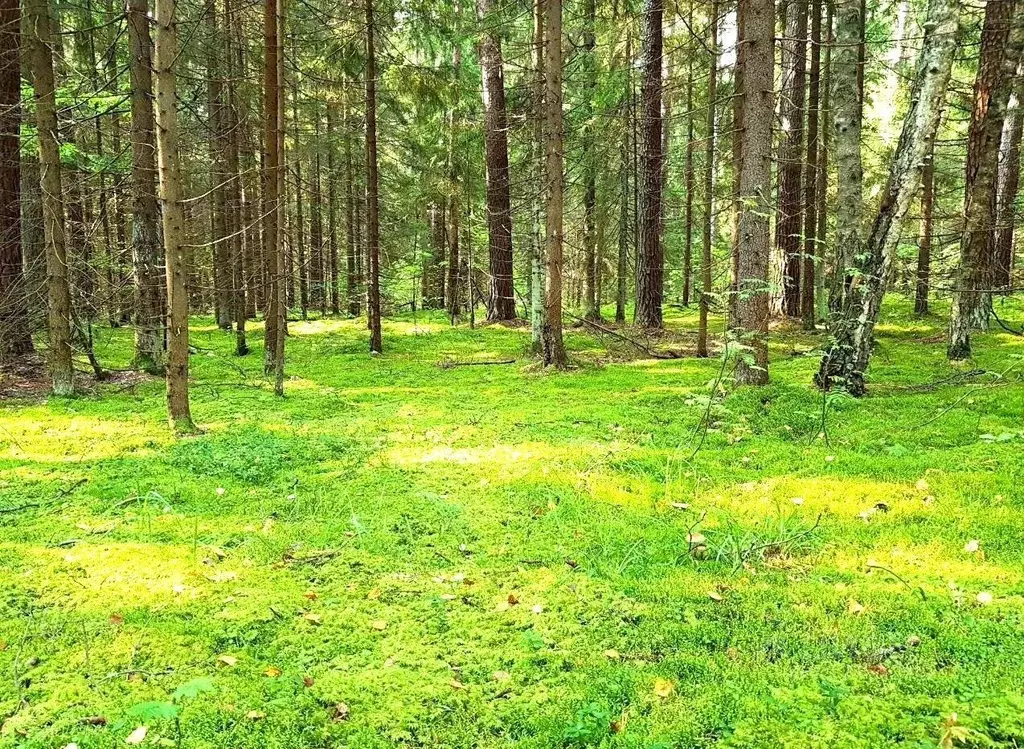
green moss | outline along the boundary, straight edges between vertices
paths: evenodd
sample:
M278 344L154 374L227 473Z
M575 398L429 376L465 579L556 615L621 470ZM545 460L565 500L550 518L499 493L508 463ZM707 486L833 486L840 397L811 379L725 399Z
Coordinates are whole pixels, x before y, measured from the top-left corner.
M177 439L167 432L161 381L99 386L91 396L0 406L0 729L3 747L114 747L143 720L130 710L144 702L166 703L179 685L205 676L215 689L179 703L183 745L190 747L692 747L935 747L950 714L971 731L968 746L1015 746L1024 741L1024 458L1024 387L1014 366L1024 357L1024 340L996 332L980 338L977 367L1006 375L962 382L944 360L939 318L912 319L904 301L892 300L881 332L868 399L828 399L827 441L821 438L822 397L809 385L822 337L786 330L774 338L771 387L715 396L711 428L695 456L718 361L638 361L575 330L566 338L579 366L565 375L542 372L526 357L528 330L449 328L440 317L387 323L385 356L369 358L361 321L313 321L290 326L287 398L277 399L263 378L258 326L249 358L234 357L234 338L202 319L194 327L193 413L204 432ZM109 366L126 366L131 358L130 331L103 331L99 355ZM178 738L173 720L150 715L148 745ZM440 361L509 359L516 365L442 368ZM692 554L686 537L695 530L706 536L707 553ZM692 315L674 315L671 327L693 328ZM655 694L656 679L672 683L669 697Z

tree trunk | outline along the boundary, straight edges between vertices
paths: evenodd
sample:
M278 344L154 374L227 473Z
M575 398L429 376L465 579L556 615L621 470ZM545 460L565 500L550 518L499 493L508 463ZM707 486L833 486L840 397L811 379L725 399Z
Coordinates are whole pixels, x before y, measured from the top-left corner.
M812 0L811 7L810 63L807 110L807 123L806 170L804 176L804 198L802 276L800 287L800 311L804 330L812 331L816 328L815 285L817 269L818 242L817 237L818 219L817 212L818 204L817 191L820 177L818 162L820 148L819 133L822 0Z
M532 203L532 232L530 254L530 292L531 350L535 353L543 353L543 327L545 282L543 213L546 194L543 188L546 171L544 133L545 113L544 100L546 83L545 58L544 0L532 0L533 20L533 35L531 49L533 60L532 81L533 127L532 137L533 173L535 186Z
M933 230L934 195L934 143L932 143L925 155L922 167L921 210L919 245L916 279L915 314L923 316L928 314L931 267L931 254Z
M972 352L971 333L986 327L990 310L993 277L999 149L1008 102L1024 39L1024 24L1014 22L1016 0L987 0L969 132L965 182L964 225L950 319L948 358L953 361L968 359Z
M640 207L638 215L640 241L638 249L636 304L636 324L643 328L662 328L663 274L664 259L661 238L662 166L662 94L663 16L664 0L644 0L643 14L642 97L640 170L637 178L641 182Z
M274 375L275 393L279 396L283 395L284 354L286 331L286 263L284 246L280 235L281 201L282 144L281 87L279 57L281 53L280 34L281 11L280 0L264 0L264 35L265 45L264 78L263 230L264 256L269 282L268 302L265 323L265 345L264 360L266 375Z
M563 168L563 105L562 0L543 0L545 48L545 103L546 183L546 218L545 222L546 282L543 328L543 359L545 365L564 369L568 363L563 341L562 312L563 229L564 177Z
M21 178L20 131L22 115L21 100L20 15L19 0L0 0L0 363L30 352L34 349L28 323L28 295L23 275L20 184Z
M831 115L836 160L837 182L835 255L830 293L830 308L834 314L846 308L846 296L852 281L850 270L860 252L863 193L863 173L861 151L862 102L859 87L859 47L863 32L864 21L861 0L836 0L836 42L832 60L831 85Z
M39 145L40 177L43 210L48 301L49 343L48 363L53 395L70 396L74 391L71 339L71 303L64 226L60 156L55 98L55 82L53 66L53 21L47 0L26 0L26 13L28 17L30 66L32 71Z
M631 76L632 64L632 39L630 30L627 26L626 37L625 66L626 70L625 83L620 106L622 117L622 139L620 147L620 206L618 243L616 309L615 322L623 325L626 321L627 285L631 192L630 188L631 160L631 138L633 130L631 115L632 80Z
M718 0L712 0L711 11L710 38L709 46L711 50L707 88L708 102L706 119L705 158L703 179L704 205L701 269L702 288L699 303L699 321L696 353L698 357L707 357L709 353L708 344L708 321L712 279L712 247L714 223L714 171L716 107L718 67Z
M831 95L831 59L834 40L833 27L833 0L824 0L825 10L824 41L824 53L821 68L821 101L819 121L820 147L819 151L816 196L817 202L816 215L817 219L815 260L816 266L814 294L817 320L823 320L828 317L829 301L826 289L828 246L828 201L830 134L832 130Z
M684 173L686 197L685 202L684 227L683 287L682 304L686 307L690 306L693 275L692 260L693 230L693 213L695 180L694 161L695 112L694 107L694 65L692 44L688 50L686 93L687 127L687 140L685 154ZM689 0L688 27L693 29L693 0ZM738 129L732 138L736 144L740 141Z
M730 328L734 325L738 312L739 290L739 226L742 213L742 195L740 186L742 171L744 117L744 70L747 51L747 45L741 43L744 26L745 3L738 0L735 17L736 21L737 39L733 77L734 90L732 103L733 129L731 160L733 182L732 207L732 246L730 252L730 273L728 314Z
M737 299L733 334L747 350L737 359L736 382L742 385L762 385L768 383L768 359L767 340L769 311L768 296L768 267L770 244L769 214L771 209L771 153L774 104L773 87L773 66L774 8L771 0L741 0L743 23L739 43L743 48L742 155L740 173L740 214L737 236Z
M800 313L800 293L802 248L801 239L803 204L801 193L804 156L804 111L807 55L806 51L808 0L794 0L788 11L786 34L789 38L783 43L783 69L788 75L789 84L782 93L781 108L783 133L780 151L779 180L779 213L776 229L776 243L783 257L783 313L790 317L798 317Z
M185 246L186 236L180 168L175 64L178 59L178 42L175 15L175 0L157 0L154 71L159 178L159 190L166 260L168 315L167 400L171 427L178 432L194 431L189 402L189 304L186 283Z
M337 101L330 101L326 108L326 118L328 153L327 171L328 239L330 299L330 308L333 315L340 315L339 270L338 236L337 221L337 171L336 154L337 148L335 128Z
M818 386L826 390L840 385L857 398L865 393L864 376L870 359L874 329L882 303L902 221L916 192L925 155L933 146L953 62L961 3L957 0L930 0L916 77L911 94L911 104L890 167L889 175L878 211L867 239L856 258L850 287L844 296L844 306L833 322L831 330L832 338L815 379Z
M208 45L208 99L211 135L209 142L210 150L210 163L213 258L213 271L217 325L221 330L230 331L232 322L232 293L233 274L227 228L225 183L227 168L225 163L227 131L224 122L224 80L222 70L221 30L219 26L216 0L212 0L207 7Z
M496 19L491 17L492 0L477 0L478 18L486 27L480 42L479 51L483 85L483 101L485 113L484 131L487 189L489 256L491 280L491 302L488 314L489 320L510 320L516 317L513 283L513 251L506 104L501 43L498 30L495 26Z
M598 265L596 227L597 155L596 123L594 106L597 83L596 34L596 0L584 0L583 62L584 69L583 98L583 115L584 122L582 138L583 144L582 165L584 186L583 258L584 266L584 302L583 317L588 320L596 321L601 319L597 288Z
M242 205L239 140L239 107L236 75L238 71L236 63L235 49L239 39L236 35L236 23L230 0L224 0L224 40L225 80L223 122L226 138L225 166L227 183L225 187L226 211L226 230L228 234L228 252L231 269L231 311L235 324L236 356L246 356L249 351L246 336L246 301L242 236L244 229Z
M378 354L382 352L380 291L380 276L379 186L376 119L377 99L376 89L377 81L373 0L365 0L366 66L365 70L366 80L366 201L367 263L367 305L370 336L370 352Z

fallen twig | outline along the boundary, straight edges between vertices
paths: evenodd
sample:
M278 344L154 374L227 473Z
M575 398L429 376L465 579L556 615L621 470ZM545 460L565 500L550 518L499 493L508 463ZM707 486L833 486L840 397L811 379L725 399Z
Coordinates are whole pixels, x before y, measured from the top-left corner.
M587 319L576 316L570 313L564 312L565 315L603 334L605 334L622 341L630 345L656 359L667 360L672 360L682 358L682 355L677 352L669 351L657 351L625 335Z
M488 361L445 361L439 362L438 366L442 369L447 369L466 366L484 366L509 365L517 363L515 359L510 360Z

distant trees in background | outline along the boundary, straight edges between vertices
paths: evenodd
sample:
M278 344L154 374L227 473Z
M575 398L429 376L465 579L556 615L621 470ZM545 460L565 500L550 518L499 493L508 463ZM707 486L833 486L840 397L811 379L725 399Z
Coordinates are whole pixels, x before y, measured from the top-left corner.
M0 0L0 362L44 355L55 395L71 394L78 360L103 373L92 344L97 326L132 326L137 369L166 374L171 421L188 429L188 315L211 315L246 356L253 323L262 323L264 370L283 394L289 323L310 317L366 315L370 352L387 350L385 318L406 311L441 309L453 325L482 311L490 323L531 319L534 349L549 366L566 367L563 324L663 326L667 309L697 305L694 355L735 355L738 383L767 383L769 322L775 318L826 331L818 385L862 394L883 294L892 288L913 296L917 314L930 314L935 298L950 299L949 358L969 358L973 334L997 318L1001 295L1016 292L1024 40L1024 2L988 0L976 7L949 0L902 0L877 6L858 0L485 0L403 5L387 0L240 3L236 0L106 1ZM716 312L726 316L725 331L709 329Z

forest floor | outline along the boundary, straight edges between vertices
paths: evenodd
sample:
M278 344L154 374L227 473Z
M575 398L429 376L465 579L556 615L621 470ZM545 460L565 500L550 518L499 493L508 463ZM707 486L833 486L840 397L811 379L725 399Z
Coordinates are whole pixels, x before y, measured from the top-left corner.
M783 328L773 336L772 386L732 392L716 359L643 360L614 340L572 331L567 340L576 368L565 374L541 372L526 354L529 328L449 328L441 317L392 320L385 324L385 356L370 358L360 321L293 322L288 347L287 398L277 400L263 378L258 326L249 358L232 356L233 338L199 318L193 330L193 412L204 433L176 440L167 431L161 380L119 381L70 400L10 399L0 405L0 746L29 748L155 746L255 748L350 747L1017 747L1024 739L1024 339L999 331L980 337L976 362L956 370L945 363L942 316L916 321L901 300L888 305L865 400L821 396L810 383L823 337ZM130 330L97 331L100 358L110 367L128 366ZM1024 305L1003 303L1002 318L1020 326ZM669 327L692 330L695 316L674 312ZM444 362L506 361L514 364L444 367ZM699 533L707 549L690 548Z

